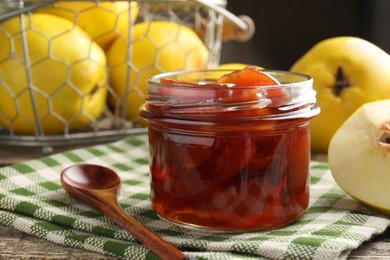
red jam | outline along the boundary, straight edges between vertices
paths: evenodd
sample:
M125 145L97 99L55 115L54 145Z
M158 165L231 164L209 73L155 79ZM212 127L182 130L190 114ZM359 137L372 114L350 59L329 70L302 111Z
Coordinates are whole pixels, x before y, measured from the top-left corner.
M320 110L314 105L316 93L312 89L312 80L308 76L286 72L274 71L260 72L250 67L241 71L227 72L221 78L221 71L176 72L157 75L149 80L149 97L146 103L141 109L141 115L149 121L150 160L151 178L151 199L153 208L162 218L186 227L219 231L239 231L279 227L289 224L301 216L308 206L309 194L308 173L310 157L310 137L309 122Z

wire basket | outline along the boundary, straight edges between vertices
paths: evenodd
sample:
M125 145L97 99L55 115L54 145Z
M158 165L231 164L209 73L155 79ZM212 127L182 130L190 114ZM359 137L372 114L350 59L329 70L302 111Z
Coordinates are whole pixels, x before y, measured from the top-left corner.
M243 41L249 40L253 33L253 25L249 17L237 17L224 9L226 1L195 0L191 1L180 0L96 1L72 1L7 0L0 5L0 87L0 143L13 146L52 147L105 142L119 139L134 134L146 132L145 124L135 112L144 99L146 78L154 74L174 70L181 70L213 68L219 64L222 41L232 39ZM89 24L99 24L93 33L88 33ZM111 6L122 3L120 12ZM69 4L79 3L78 8ZM102 17L107 17L105 21L98 21ZM57 25L58 18L64 23ZM120 46L113 51L115 43ZM126 27L120 28L124 20ZM153 34L160 34L157 38ZM201 43L197 45L198 38ZM172 29L164 31L168 27Z

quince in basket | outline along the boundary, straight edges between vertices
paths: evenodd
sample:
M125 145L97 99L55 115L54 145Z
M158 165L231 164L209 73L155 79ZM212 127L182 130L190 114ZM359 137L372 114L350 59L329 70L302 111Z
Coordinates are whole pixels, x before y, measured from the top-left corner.
M48 6L44 8L39 9L38 12L44 12L65 18L77 24L82 29L97 43L104 49L108 48L108 47L117 36L119 34L127 32L129 23L129 14L133 23L136 19L138 14L138 5L136 1L95 2L91 1L59 1L52 6Z
M106 83L106 59L103 50L91 40L89 36L71 22L65 19L48 14L35 13L30 16L24 15L26 43L28 59L24 58L21 26L19 17L11 18L0 25L0 125L16 133L33 134L40 128L44 134L62 133L66 129L80 128L91 124L103 111L107 94ZM33 87L28 87L30 82Z
M107 53L107 60L110 71L110 84L114 91L109 99L110 106L116 109L120 107L123 114L126 118L141 122L138 111L140 106L144 103L144 98L147 92L146 81L150 76L164 72L180 70L188 70L205 69L208 61L208 49L196 33L190 27L167 21L153 21L140 23L135 25L132 31L133 33L131 38L119 37L112 44Z

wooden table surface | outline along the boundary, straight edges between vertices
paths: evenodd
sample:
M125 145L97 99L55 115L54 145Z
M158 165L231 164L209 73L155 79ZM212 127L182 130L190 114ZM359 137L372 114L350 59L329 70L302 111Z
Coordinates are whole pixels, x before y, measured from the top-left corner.
M67 259L88 260L86 259L100 260L113 259L113 258L96 253L56 244L48 241L19 231L12 228L0 225L0 260L5 259ZM347 259L381 259L390 260L390 227L382 234L372 238L372 240L366 242L358 248L352 251ZM36 157L41 156L40 151L36 151L32 153L28 151L24 154L18 149L14 151L0 147L0 166L11 163L15 163L19 161L31 159L31 153ZM316 155L312 158L319 161L327 161L326 155Z

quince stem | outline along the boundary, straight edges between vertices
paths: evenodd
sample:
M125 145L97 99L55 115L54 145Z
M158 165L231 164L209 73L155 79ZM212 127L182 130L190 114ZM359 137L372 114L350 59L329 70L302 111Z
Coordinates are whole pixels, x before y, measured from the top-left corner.
M336 96L340 96L340 94L343 90L349 86L349 83L345 77L345 76L341 67L339 66L337 70L336 81L336 83L333 89L333 93L334 92Z

